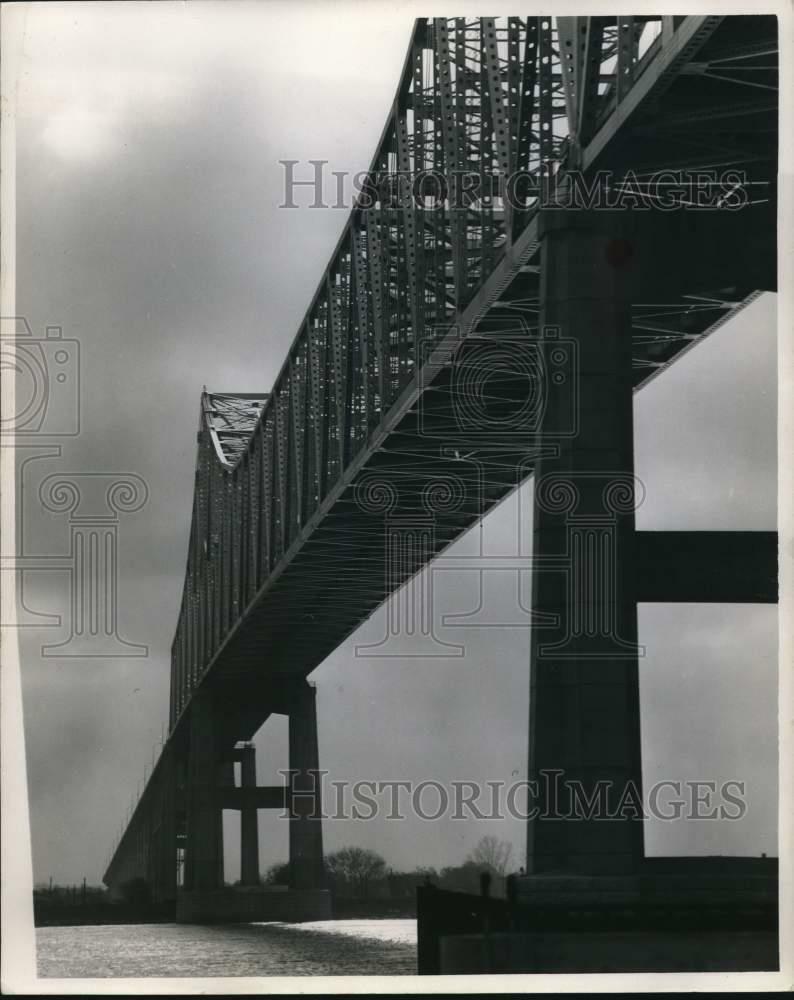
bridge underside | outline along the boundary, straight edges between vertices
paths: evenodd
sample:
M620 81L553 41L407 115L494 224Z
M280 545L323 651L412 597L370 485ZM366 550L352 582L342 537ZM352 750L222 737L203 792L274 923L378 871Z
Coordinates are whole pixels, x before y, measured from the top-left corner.
M204 680L229 719L228 740L250 738L274 710L285 678L308 675L393 593L531 475L543 446L539 432L544 408L554 400L526 403L533 372L544 366L552 372L556 338L537 339L540 294L540 263L521 269L465 340L456 332L427 349L428 363L405 393L363 461L353 465L312 524L308 525L264 590L239 621ZM762 290L775 288L774 206L743 209L741 227L722 217L692 219L676 215L648 221L650 231L643 235L646 216L611 217L631 246L633 350L631 378L635 392ZM759 548L752 536L700 536L695 546L679 537L674 559L667 539L640 533L636 584L638 601L776 601L776 539L770 536ZM667 337L643 337L647 323L670 332ZM572 375L576 359L569 356L557 366L566 377ZM718 557L737 566L730 575L714 560ZM481 424L484 407L489 427Z

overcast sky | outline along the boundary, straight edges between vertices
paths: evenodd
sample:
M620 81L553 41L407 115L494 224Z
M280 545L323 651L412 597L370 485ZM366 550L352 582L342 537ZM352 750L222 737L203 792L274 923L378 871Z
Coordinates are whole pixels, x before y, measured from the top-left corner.
M395 90L413 15L400 6L355 5L356 31L335 5L235 4L32 4L28 11L18 97L18 309L38 337L54 323L81 345L81 435L63 442L62 455L31 463L25 485L26 551L48 556L68 551L67 517L41 511L36 502L38 482L53 471L135 472L149 484L149 503L119 522L119 629L125 639L150 647L146 658L75 660L40 657L40 645L66 638L66 630L31 630L22 636L22 668L35 880L99 883L110 844L168 718L169 654L180 599L191 508L199 395L203 383L219 391L269 391L345 219L344 211L280 210L284 159L326 158L334 170L358 170L368 166ZM647 824L648 853L776 853L776 607L679 605L640 607L642 725L645 780L745 780L749 810L743 822ZM318 688L321 763L335 779L511 780L526 775L529 633L520 628L448 631L444 638L465 644L465 657L395 658L356 656L355 645L379 641L384 623L379 613L311 675ZM767 294L636 397L637 471L648 489L639 528L775 529L775 296ZM522 864L524 833L521 822L413 822L326 823L326 849L353 842L376 848L396 867L459 862L485 832L510 839ZM24 582L27 605L38 612L67 615L66 573L30 572ZM286 764L286 720L274 717L257 737L260 780L269 784ZM482 532L487 553L512 552L518 511L513 500L489 516ZM473 582L439 573L439 613L471 611L478 600ZM286 858L286 824L260 812L262 866ZM497 579L494 594L509 607L509 587ZM532 494L522 491L523 518Z

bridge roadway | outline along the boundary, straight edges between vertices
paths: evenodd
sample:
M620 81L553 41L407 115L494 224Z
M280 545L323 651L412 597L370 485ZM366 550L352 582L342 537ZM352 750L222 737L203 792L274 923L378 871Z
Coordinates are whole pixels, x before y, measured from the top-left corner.
M108 885L142 874L160 897L174 893L173 842L190 847L191 788L210 786L213 761L232 758L270 715L300 702L290 746L299 770L318 766L313 701L302 680L395 590L534 472L552 489L536 513L532 608L541 615L584 609L539 563L561 557L572 508L560 519L558 478L609 474L629 492L629 504L613 509L615 594L587 597L609 634L634 648L637 600L775 600L775 538L656 538L634 531L631 395L763 291L776 289L775 203L777 150L776 21L770 17L457 19L416 22L393 106L370 169L370 179L432 170L486 184L522 174L546 186L547 202L523 191L511 204L484 197L464 208L419 209L398 186L396 201L354 207L274 387L261 395L203 394L195 495L183 602L173 647L170 737L107 870ZM675 184L663 190L681 202L673 211L648 210L625 194L660 171L744 171L740 207L693 211ZM573 645L577 658L605 657L603 697L614 701L627 737L608 773L639 777L636 651L596 650L586 628ZM534 636L530 771L565 756L550 729L572 712L586 730L588 716L547 680ZM620 210L557 208L605 170ZM631 830L618 866L642 854L641 831ZM202 732L213 732L202 778L194 768ZM587 490L577 493L590 520L604 513ZM566 855L575 867L583 858L581 839ZM217 830L215 799L202 823ZM543 870L543 854L530 834L530 852ZM262 789L260 806L284 798ZM736 199L735 184L721 190Z

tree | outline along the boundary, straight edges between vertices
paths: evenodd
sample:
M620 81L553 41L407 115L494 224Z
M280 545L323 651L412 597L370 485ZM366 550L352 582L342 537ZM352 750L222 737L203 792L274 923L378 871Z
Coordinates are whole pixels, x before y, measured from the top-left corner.
M488 835L481 838L469 855L467 860L492 871L501 876L506 874L512 855L512 844L506 841L502 841L492 835Z
M480 890L480 875L484 870L492 874L496 874L486 865L480 864L468 858L462 865L444 867L439 874L439 886L444 889L452 891L479 894Z
M290 877L290 868L289 863L274 863L268 867L267 871L261 876L261 882L265 885L289 885Z
M390 893L393 898L415 898L417 886L437 883L439 879L439 873L434 867L420 866L411 871L405 872L390 870L387 875Z
M349 887L355 895L366 898L369 886L373 882L385 879L387 872L386 862L379 854L369 849L353 846L348 846L326 856L326 867L331 883L341 888L345 886Z

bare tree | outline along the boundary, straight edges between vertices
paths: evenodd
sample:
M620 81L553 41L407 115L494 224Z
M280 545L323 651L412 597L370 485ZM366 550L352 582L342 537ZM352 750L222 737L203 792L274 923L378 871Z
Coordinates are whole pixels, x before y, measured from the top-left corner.
M467 860L488 869L503 877L506 873L512 857L513 846L510 842L499 840L496 836L487 835L482 837L468 856Z
M370 883L385 878L387 871L386 861L378 854L370 849L353 846L348 846L326 856L326 867L332 881L338 884L346 884L359 896L366 897Z

